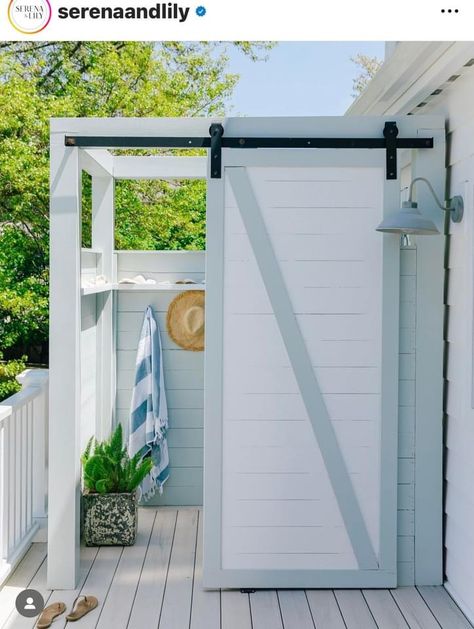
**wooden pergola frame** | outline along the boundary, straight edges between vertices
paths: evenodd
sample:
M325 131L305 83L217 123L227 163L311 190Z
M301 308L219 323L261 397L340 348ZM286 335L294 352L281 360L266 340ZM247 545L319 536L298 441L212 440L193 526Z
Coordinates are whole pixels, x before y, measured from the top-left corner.
M50 345L50 400L49 523L48 585L52 588L71 589L77 584L79 565L79 525L81 480L80 459L80 409L81 251L81 173L86 171L92 178L92 250L100 252L100 265L98 272L108 278L114 278L114 181L120 179L206 179L207 157L145 156L116 156L104 149L86 149L65 146L65 135L69 133L88 134L106 131L112 135L141 135L202 133L210 127L208 120L154 120L145 122L140 119L57 119L51 121L51 211L50 338L55 340ZM97 295L98 359L98 438L108 435L113 419L115 391L112 287L105 287Z

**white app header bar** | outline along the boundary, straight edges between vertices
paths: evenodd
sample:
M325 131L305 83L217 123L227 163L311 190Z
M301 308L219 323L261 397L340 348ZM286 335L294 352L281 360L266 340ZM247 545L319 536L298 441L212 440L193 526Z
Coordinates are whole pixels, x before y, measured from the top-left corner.
M427 0L416 2L409 0L397 0L393 2L374 0L316 2L312 0L185 0L178 2L157 2L153 0L7 0L2 3L0 19L0 40L134 40L138 41L181 40L271 40L279 41L304 40L343 40L347 41L362 40L471 40L474 14L474 4L465 0Z

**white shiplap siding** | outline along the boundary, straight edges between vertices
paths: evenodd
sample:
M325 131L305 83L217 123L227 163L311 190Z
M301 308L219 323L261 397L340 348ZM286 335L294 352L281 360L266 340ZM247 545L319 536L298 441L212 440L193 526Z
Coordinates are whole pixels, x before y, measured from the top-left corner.
M204 353L181 350L169 337L166 330L166 314L168 306L178 293L174 291L119 292L117 297L116 332L117 362L117 383L116 410L117 418L126 428L128 423L131 395L133 385L136 351L145 309L151 304L161 331L170 425L168 436L171 473L162 496L156 495L148 504L177 506L202 504L203 480L203 415ZM204 279L205 253L200 251L138 252L117 252L117 280L141 274L157 281L174 281L187 278L200 282Z
M414 479L415 419L415 401L414 397L415 379L415 293L416 271L416 248L412 247L401 248L400 277L400 323L399 376L399 429L398 468L398 585L412 585L414 581Z
M474 413L472 401L473 315L473 242L472 238L473 224L474 134L474 71L470 69L461 76L437 99L429 103L427 113L441 113L445 115L447 126L447 179L449 183L449 197L459 193L464 197L465 207L464 221L460 224L451 224L449 267L447 354L446 445L445 481L446 485L445 514L445 571L448 589L474 619L474 471L473 459L474 439Z
M446 384L445 421L446 464L445 469L445 565L446 587L472 621L474 617L474 478L473 451L474 446L473 349L473 269L474 259L473 228L474 144L474 69L472 65L474 46L473 42L414 43L397 43L398 52L392 54L390 59L365 93L349 110L349 114L442 114L446 120L447 138L447 197L459 194L464 197L465 214L462 223L450 226L449 287L446 301L448 307ZM418 47L438 46L437 60L425 70L415 57ZM428 59L425 49L422 55Z

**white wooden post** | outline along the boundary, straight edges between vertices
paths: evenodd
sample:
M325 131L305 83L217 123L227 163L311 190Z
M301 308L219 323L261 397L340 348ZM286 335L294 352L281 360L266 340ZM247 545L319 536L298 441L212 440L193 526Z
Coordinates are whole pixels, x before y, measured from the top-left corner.
M81 328L80 261L81 230L80 225L80 173L78 149L64 146L64 134L57 126L51 135L50 266L50 360L49 493L48 552L48 587L52 589L74 589L77 583L79 567L80 457L80 332Z
M112 426L115 395L115 354L113 308L113 292L107 292L97 295L97 373L96 436L100 439L106 438L109 434ZM100 273L106 277L109 282L115 282L113 261L114 243L114 180L111 174L98 176L92 175L92 248L101 252L101 264Z
M416 414L415 437L416 449L415 472L415 585L434 585L443 583L443 515L442 511L443 477L443 332L444 237L416 237L417 255L416 309ZM423 125L423 133L434 137L434 148L427 151L413 151L412 178L422 176L429 179L440 199L445 199L445 132L443 120L438 128L430 129ZM422 181L416 186L416 200L424 215L435 222L439 230L443 232L444 214L437 207L427 187Z

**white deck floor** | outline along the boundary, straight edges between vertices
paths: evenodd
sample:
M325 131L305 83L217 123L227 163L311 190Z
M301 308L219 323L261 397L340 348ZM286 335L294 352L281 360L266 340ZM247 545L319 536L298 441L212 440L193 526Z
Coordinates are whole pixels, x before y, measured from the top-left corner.
M80 585L77 591L47 591L46 586L46 544L35 543L0 593L0 628L33 628L35 620L19 617L13 605L19 591L28 587L41 591L47 603L64 601L69 609L78 592L97 596L101 605L77 624L77 629L240 629L471 629L469 623L442 587L402 588L395 590L279 590L259 591L249 595L234 591L206 592L201 589L201 511L195 508L148 508L140 511L138 540L135 546L126 548L117 547L83 548ZM65 627L64 615L53 623L54 629Z

